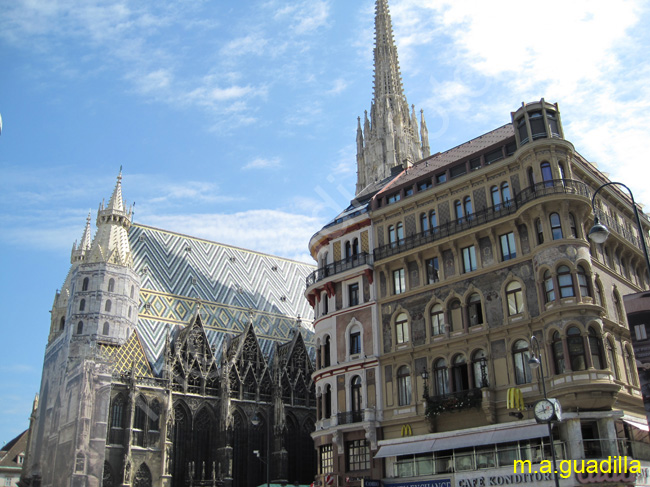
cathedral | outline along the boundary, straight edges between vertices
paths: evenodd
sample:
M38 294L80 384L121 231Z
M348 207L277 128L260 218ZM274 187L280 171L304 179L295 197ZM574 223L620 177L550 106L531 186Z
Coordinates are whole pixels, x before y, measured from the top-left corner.
M308 484L314 479L315 454L311 437L315 420L311 310L302 295L304 279L313 268L306 264L132 223L132 210L123 202L121 172L108 203L99 205L94 239L89 215L81 240L72 246L70 270L54 300L40 392L31 419L29 445L21 486L206 486L253 487L269 481Z

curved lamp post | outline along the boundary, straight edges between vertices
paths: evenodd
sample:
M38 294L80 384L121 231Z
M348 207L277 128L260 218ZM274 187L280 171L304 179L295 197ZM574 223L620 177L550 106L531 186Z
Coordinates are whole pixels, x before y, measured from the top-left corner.
M530 340L532 349L536 348L537 352L532 354L528 362L530 368L534 370L538 369L540 374L544 399L548 400L543 369L543 365L541 361L542 356L539 342L535 336L533 335ZM559 482L557 464L552 432L551 422L550 419L547 423L552 459L552 463L554 474L555 486L560 487Z
M625 184L618 182L609 182L602 185L593 193L591 204L594 213L596 213L594 204L596 196L601 189L611 185L616 185L624 187L628 191L632 201L632 205L642 246L649 275L650 279L650 259L648 254L648 250L646 245L645 236L641 223L639 213L632 192ZM596 243L601 244L605 242L610 233L607 227L599 222L599 217L595 214L594 224L588 233L589 239Z
M266 458L266 462L260 458L258 452L258 458L266 464L266 483L267 487L270 487L270 431L271 433L270 426L270 421L266 421L267 427L267 433L266 437L267 439ZM252 425L256 427L263 421L259 418L257 411L254 416L251 420Z

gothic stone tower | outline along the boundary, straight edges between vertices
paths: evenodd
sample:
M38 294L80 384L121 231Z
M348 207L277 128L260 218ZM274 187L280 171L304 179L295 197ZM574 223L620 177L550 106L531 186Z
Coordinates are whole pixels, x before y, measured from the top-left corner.
M91 243L89 217L80 243L73 245L70 270L61 291L56 294L51 314L51 327L45 354L39 405L31 439L29 462L25 467L25 476L35 485L69 485L98 486L102 477L103 461L106 438L106 418L110 392L112 370L108 362L99 355L99 344L106 343L123 344L136 327L140 279L134 271L127 231L131 224L132 211L126 209L122 198L121 172L113 193L107 205L101 204L97 216L97 233Z
M418 129L418 123L414 107L409 108L403 88L396 47L393 37L392 24L387 0L377 0L375 22L374 72L374 96L371 105L370 120L366 111L362 130L360 117L357 132L357 158L358 176L356 190L357 195L374 182L381 181L391 175L392 168L398 166L407 168L430 153L427 127L421 112L421 130Z

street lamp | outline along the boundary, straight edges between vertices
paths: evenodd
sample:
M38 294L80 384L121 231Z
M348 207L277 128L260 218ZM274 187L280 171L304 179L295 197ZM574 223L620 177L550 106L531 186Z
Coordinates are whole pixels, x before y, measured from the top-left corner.
M257 456L261 459L259 460L266 464L266 483L267 487L270 487L270 439L271 433L270 424L270 420L266 421L267 428L267 432L266 439L267 437L266 454L266 461L262 460L259 455L259 452L257 452ZM257 427L262 421L256 412L251 421L253 426Z
M424 399L428 399L429 394L428 387L428 372L425 366L421 372L421 376L423 380L424 384L423 393L423 397Z
M648 272L650 275L650 260L645 240L645 234L642 227L638 210L632 192L625 184L618 182L609 182L602 185L593 193L591 204L595 214L595 197L600 190L610 185L616 185L624 187L629 192L640 238ZM600 223L597 215L595 215L594 224L588 233L589 239L596 243L603 244L608 237L610 232L606 226Z
M542 356L539 342L533 334L530 341L531 343L531 350L533 353L528 362L530 368L534 370L538 368L541 379L544 401L548 402L543 369L543 365L541 361ZM552 459L552 463L554 474L555 486L560 487L559 482L556 457L551 424L552 414L548 419L544 420L547 424L551 450ZM535 407L535 413L537 417L537 404ZM536 355L533 350L534 348L538 349Z

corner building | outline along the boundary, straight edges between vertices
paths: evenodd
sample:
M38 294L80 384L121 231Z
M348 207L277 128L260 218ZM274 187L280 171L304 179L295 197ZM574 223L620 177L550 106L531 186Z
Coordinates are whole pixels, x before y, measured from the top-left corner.
M639 460L643 468L638 475L611 477L573 473L559 480L562 486L607 482L646 485L650 464L648 429L623 296L646 289L650 283L639 238L646 238L650 223L643 214L643 236L637 232L630 198L615 186L604 188L592 209L591 194L609 180L565 139L558 105L542 100L523 105L511 114L509 123L451 149L427 157L426 124L421 118L419 140L423 158L393 157L393 149L368 155L369 140L378 140L374 127L398 126L402 119L392 109L405 99L400 79L396 51L392 38L387 0L376 0L375 90L370 121L358 126L358 192L350 206L312 238L309 247L319 266L307 282L306 295L316 310L315 331L319 358L314 376L319 405L315 439L322 482L355 487L369 480L382 480L384 486L425 485L495 485L529 483L542 486L554 486L553 475L512 476L515 460L530 460L535 472L544 460L552 460L548 426L535 421L532 408L544 395L540 374L529 366L530 357L540 357L547 397L558 399L562 409L561 421L552 422L553 446L558 460L600 460L619 456ZM586 237L594 222L594 211L613 233L605 244L594 244ZM410 143L401 142L402 129L381 132L384 148L411 147L417 133L410 129ZM361 303L350 299L357 282L369 288ZM358 232L368 231L368 249L354 250ZM350 355L356 344L356 329L362 338L363 354ZM524 399L515 407L507 402L509 389ZM376 110L387 99L385 110Z

